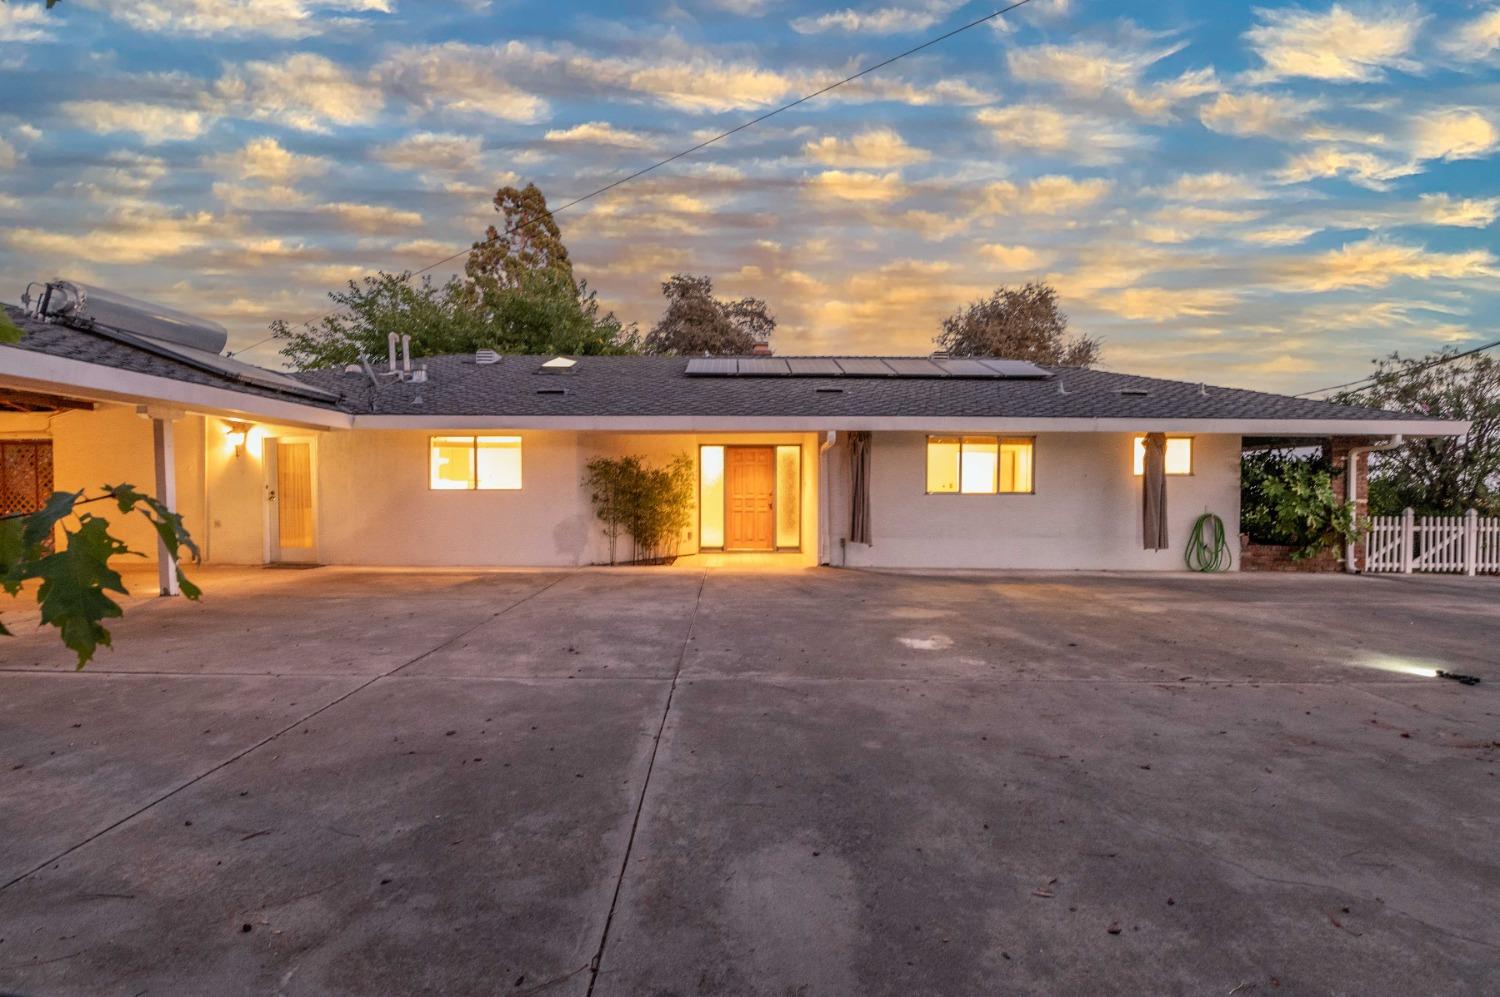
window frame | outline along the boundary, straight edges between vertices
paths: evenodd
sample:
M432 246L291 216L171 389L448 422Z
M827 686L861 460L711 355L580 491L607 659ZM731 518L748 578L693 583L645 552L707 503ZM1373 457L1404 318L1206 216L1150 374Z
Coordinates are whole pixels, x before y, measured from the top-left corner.
M1173 440L1186 440L1188 444L1188 471L1173 471L1169 469L1165 472L1167 477L1190 477L1196 475L1196 434L1166 434L1168 450ZM1136 433L1131 436L1131 461L1132 477L1144 477L1144 442L1146 434ZM1142 461L1140 470L1134 469L1138 445L1141 449ZM1167 457L1164 452L1164 462Z
M511 433L434 433L428 435L427 490L431 492L518 492L524 490L524 441L522 435ZM494 486L484 486L480 485L479 462L479 443L480 439L514 441L518 457L518 476L516 485ZM471 472L468 486L463 488L440 488L433 484L433 453L438 440L451 441L444 445L456 449L459 440L468 440Z
M928 433L924 442L924 494L934 496L1015 496L1036 494L1036 436L1004 436L988 434L960 433L954 434ZM964 440L994 441L995 447L995 463L994 490L981 492L962 491ZM933 440L951 441L956 439L959 443L958 487L951 491L932 491L928 477L929 453ZM1031 456L1030 488L1026 490L1001 490L1001 455L1006 444L1024 444L1029 447Z

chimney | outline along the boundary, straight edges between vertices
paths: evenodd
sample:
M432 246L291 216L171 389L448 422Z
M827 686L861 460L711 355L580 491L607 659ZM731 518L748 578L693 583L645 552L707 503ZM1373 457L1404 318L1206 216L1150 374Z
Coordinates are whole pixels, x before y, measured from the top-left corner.
M752 350L752 356L770 356L774 353L768 340L757 340Z

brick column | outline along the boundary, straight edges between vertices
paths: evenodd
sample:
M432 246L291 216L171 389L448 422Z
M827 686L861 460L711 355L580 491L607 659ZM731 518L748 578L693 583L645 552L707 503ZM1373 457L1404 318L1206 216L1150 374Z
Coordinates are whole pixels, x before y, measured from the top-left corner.
M1332 437L1324 449L1333 468L1332 485L1337 496L1342 500L1346 493L1345 477L1350 449L1367 445L1375 441L1368 437ZM1361 453L1357 458L1354 471L1356 484L1354 514L1356 524L1368 516L1367 490L1368 486L1368 453ZM1355 543L1355 560L1359 570L1364 570L1364 543Z

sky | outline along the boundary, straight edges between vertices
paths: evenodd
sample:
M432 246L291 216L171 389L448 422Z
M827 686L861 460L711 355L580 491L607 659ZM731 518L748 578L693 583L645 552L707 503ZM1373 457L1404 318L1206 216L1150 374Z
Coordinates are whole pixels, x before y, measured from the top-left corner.
M661 311L660 281L678 270L710 275L720 295L764 297L778 321L776 353L928 353L944 315L1001 285L1049 281L1078 330L1103 338L1106 369L1284 391L1304 391L1367 374L1374 356L1472 346L1500 335L1500 2L1283 4L1031 0L1027 5L558 216L577 270L621 318L647 329ZM271 320L308 321L328 308L327 291L371 271L417 269L468 246L492 220L495 187L536 181L554 206L995 8L952 0L584 0L566 4L510 0L65 0L48 12L39 0L0 2L0 299L16 303L27 281L64 275L222 321L235 349L261 341ZM276 366L275 343L243 355Z

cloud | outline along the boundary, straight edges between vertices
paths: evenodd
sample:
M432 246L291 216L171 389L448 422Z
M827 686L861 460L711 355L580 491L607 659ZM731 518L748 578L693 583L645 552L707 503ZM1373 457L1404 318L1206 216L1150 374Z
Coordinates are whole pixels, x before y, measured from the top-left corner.
M151 188L168 174L167 163L161 158L126 150L116 150L105 156L105 164L87 167L80 175L85 188L99 200L109 200L121 194L137 195Z
M1270 196L1266 190L1247 178L1222 172L1211 172L1200 174L1182 174L1165 186L1146 191L1170 201L1197 202L1221 202L1265 199Z
M15 168L20 158L14 146L5 140L0 138L0 169L10 170Z
M1103 165L1120 161L1123 152L1149 145L1145 138L1119 126L1106 118L1068 112L1041 103L980 109L975 116L978 122L989 127L993 139L1000 145L1070 158L1083 165Z
M1139 287L1094 297L1093 304L1102 309L1130 320L1166 321L1185 317L1202 318L1221 314L1229 310L1238 299L1233 292L1211 288L1179 288Z
M862 171L835 170L824 170L806 182L806 188L813 196L823 199L884 203L899 199L906 195L906 189L898 172L893 171L882 174Z
M326 158L294 153L282 147L274 137L263 137L251 140L238 150L226 152L205 158L204 164L226 178L242 181L258 181L270 183L288 183L302 178L326 173L331 164Z
M1279 183L1299 183L1315 179L1342 177L1358 185L1374 190L1386 189L1393 180L1420 172L1420 167L1410 162L1395 160L1364 151L1352 151L1333 146L1320 146L1292 157L1282 169L1276 172L1275 177Z
M0 5L0 42L15 43L27 43L49 41L54 38L48 28L52 18L40 3L29 3L9 2Z
M1382 288L1397 279L1460 279L1498 276L1495 257L1487 251L1481 250L1448 253L1430 252L1421 246L1406 245L1373 238L1357 242L1308 258L1279 261L1273 272L1282 286L1311 291L1326 291L1347 288Z
M67 101L61 106L65 115L84 127L101 132L132 132L148 144L196 139L211 125L213 117L200 110L136 101L113 102L102 100Z
M595 121L580 124L569 128L549 130L545 135L545 139L550 142L575 143L610 146L632 149L648 149L654 144L647 135L616 127L604 121Z
M305 131L326 132L332 125L347 126L370 123L380 114L383 104L379 90L328 58L305 52L294 54L280 62L252 61L228 72L219 80L217 93L247 118L268 121Z
M1090 41L1063 46L1047 45L1011 49L1007 54L1008 71L1018 84L1050 86L1075 99L1125 106L1143 118L1158 122L1169 120L1177 104L1220 89L1213 69L1190 70L1171 80L1146 83L1142 77L1151 66L1184 48L1183 42L1148 49L1139 45L1109 45Z
M82 0L83 6L108 12L110 16L139 32L196 37L231 37L264 36L279 38L300 38L348 26L351 18L326 16L331 13L390 13L391 0L131 0L121 3L110 0Z
M1242 233L1238 237L1243 241L1268 246L1287 246L1299 244L1319 232L1319 228L1294 225L1278 225Z
M1007 245L995 243L979 246L979 255L987 261L1005 270L1023 272L1035 270L1046 265L1049 261L1049 257L1023 245Z
M898 167L925 161L930 158L930 152L908 145L899 133L890 128L873 128L856 134L847 139L828 136L806 143L803 148L803 154L816 161L831 166L878 168Z
M1495 150L1500 143L1500 132L1492 121L1477 111L1469 108L1448 108L1437 112L1425 113L1414 122L1413 152L1418 158L1452 160L1480 158Z
M376 160L392 168L427 174L455 174L472 172L479 168L482 150L482 140L479 136L419 131L405 136L394 142L379 146L372 152Z
M1405 56L1413 47L1425 17L1413 6L1384 6L1362 5L1355 9L1336 3L1323 13L1295 7L1256 10L1259 22L1243 36L1265 64L1250 76L1255 81L1301 77L1333 82L1367 82L1383 78L1385 68L1415 71L1420 67Z
M837 31L850 33L891 34L924 30L939 22L962 4L962 0L926 0L926 2L903 5L894 5L864 10L849 8L827 12L820 15L799 17L789 23L798 33L809 34Z
M1500 197L1482 198L1455 198L1445 193L1429 193L1419 195L1418 206L1420 217L1431 224L1449 226L1479 228L1488 227L1500 214Z
M319 210L335 217L347 228L365 233L380 234L395 228L404 228L422 225L422 216L416 212L397 209L386 206L348 202L337 202L324 205Z
M1500 50L1500 6L1482 13L1474 19L1455 28L1442 43L1442 48L1457 59L1467 62L1476 62L1488 59Z
M1204 126L1216 132L1238 136L1269 136L1284 139L1294 139L1300 132L1309 114L1318 107L1318 103L1289 96L1257 92L1234 94L1225 92L1218 95L1214 101L1199 110L1199 118Z
M372 76L381 81L388 95L419 111L447 110L527 123L541 120L548 114L548 102L511 78L535 79L542 73L556 71L559 59L514 40L499 46L480 46L457 42L399 48L373 69Z
M1004 214L1032 214L1053 215L1070 213L1097 203L1109 194L1113 186L1111 181L1101 178L1078 180L1062 175L1049 175L1035 178L1020 186L1008 181L1000 181L989 185L985 192L985 205L988 210Z
M105 224L83 232L70 232L55 228L40 229L16 228L3 233L3 238L14 248L31 256L50 255L71 261L80 260L97 263L132 264L170 258L199 250L224 233L222 225L209 212L174 214L161 206L136 203L110 213Z

